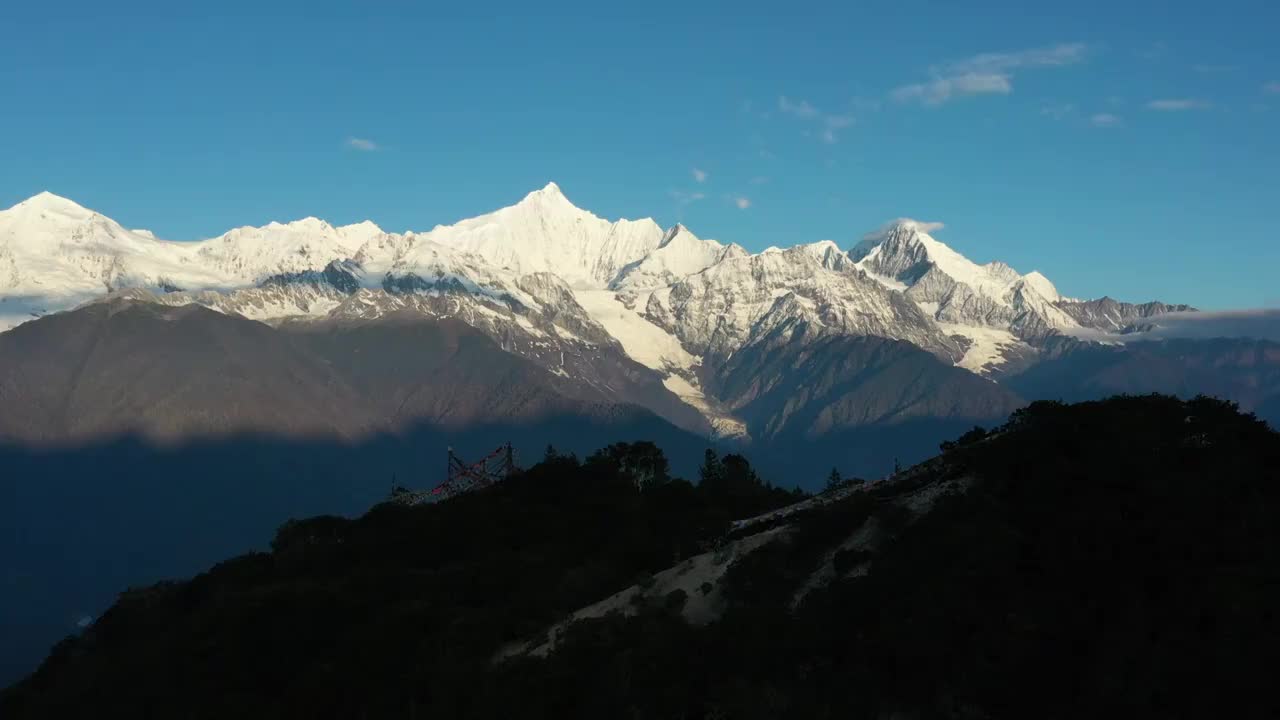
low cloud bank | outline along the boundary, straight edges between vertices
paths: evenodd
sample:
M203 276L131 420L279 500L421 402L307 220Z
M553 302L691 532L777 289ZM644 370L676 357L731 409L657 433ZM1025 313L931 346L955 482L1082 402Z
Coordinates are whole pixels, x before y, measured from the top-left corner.
M1140 331L1123 334L1112 334L1093 331L1075 332L1071 334L1082 339L1104 342L1134 342L1146 340L1175 339L1250 338L1280 342L1280 308L1259 309L1213 312L1177 312L1154 316L1138 324Z

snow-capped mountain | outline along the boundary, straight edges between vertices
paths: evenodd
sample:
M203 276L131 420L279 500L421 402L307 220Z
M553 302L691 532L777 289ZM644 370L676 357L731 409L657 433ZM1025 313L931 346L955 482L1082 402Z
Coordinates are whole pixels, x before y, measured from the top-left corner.
M532 359L551 372L593 386L610 397L642 403L673 419L691 411L719 434L744 435L751 432L717 392L715 374L738 353L796 351L838 337L877 337L908 342L945 362L993 377L1009 367L1031 363L1047 338L1085 328L1114 332L1171 306L1063 299L1050 281L1038 272L1021 274L1003 263L976 264L930 235L935 225L902 219L868 235L847 252L830 240L751 254L739 245L701 239L681 224L665 231L651 219L608 221L573 205L553 182L509 207L425 232L388 233L369 221L338 228L316 218L237 229L197 243L165 241L45 192L0 213L0 329L112 293L170 305L196 304L274 324L367 322L394 315L458 318L492 337L503 349Z
M866 236L848 255L858 266L886 287L901 291L949 332L961 338L969 348L959 365L978 372L990 371L1011 357L1026 356L1037 342L1054 333L1072 331L1082 324L1058 305L1063 301L1055 286L1038 271L1023 275L1001 261L978 265L928 234L938 224L902 219Z

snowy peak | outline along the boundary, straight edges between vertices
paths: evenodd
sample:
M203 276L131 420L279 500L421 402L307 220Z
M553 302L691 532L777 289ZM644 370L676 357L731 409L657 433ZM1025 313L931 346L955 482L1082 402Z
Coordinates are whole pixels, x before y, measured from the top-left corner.
M564 195L560 187L553 181L547 183L543 188L531 192L520 202L524 203L531 202L536 203L555 204L562 203L572 205Z
M900 219L880 230L869 234L850 251L850 256L860 268L886 284L912 287L925 280L935 291L946 279L964 285L970 290L1000 304L1008 304L1014 292L1025 287L1051 303L1058 299L1057 290L1049 280L1037 271L1023 276L1007 264L998 261L979 265L932 236L930 232L944 228L942 223ZM941 297L930 297L929 301L938 301Z
M1023 282L1029 287L1033 289L1040 295L1051 302L1057 302L1062 299L1053 283L1046 277L1038 271L1033 271L1022 277Z
M367 242L379 236L386 234L378 225L368 220L358 223L342 226L336 228L341 235L354 241L361 243Z
M657 248L664 236L661 228L651 220L609 222L573 205L552 182L542 189L529 194L515 205L449 226L438 226L421 237L447 248L477 256L496 268L519 275L537 272L554 272L576 288L603 288L626 266Z
M1028 341L1042 338L1054 332L1075 327L1078 321L1057 306L1060 297L1052 282L1036 271L1023 276L1005 263L995 261L980 266L931 236L930 232L942 229L943 224L901 219L867 236L849 253L859 268L883 285L901 291L936 320L973 340L981 340L991 328Z
M41 216L52 219L64 219L78 222L89 219L96 213L70 200L47 191L43 191L0 213L0 215L16 216L20 214L27 216Z
M817 242L798 246L816 259L825 268L838 270L843 269L849 261L848 255L840 250L839 246L832 240L822 240Z
M968 284L981 291L994 279L1002 288L1011 278L1001 282L996 278L1004 278L1011 269L1004 265L979 266L930 235L929 231L943 228L942 223L923 222L909 219L900 219L879 231L867 235L850 253L851 257L869 271L910 285L926 273L932 264L957 281Z

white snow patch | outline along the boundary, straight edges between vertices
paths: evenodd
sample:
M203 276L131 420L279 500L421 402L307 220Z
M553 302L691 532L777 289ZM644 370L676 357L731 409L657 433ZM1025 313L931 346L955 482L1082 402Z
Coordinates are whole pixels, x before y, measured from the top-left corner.
M982 376L1004 365L1007 361L1006 351L1016 349L1030 350L1031 347L1008 331L989 327L980 327L943 323L938 324L948 335L960 335L973 342L965 354L955 365Z
M692 557L675 566L654 575L653 582L645 587L633 585L601 601L577 611L531 642L511 644L499 650L494 659L500 661L521 655L545 656L557 646L567 628L575 621L603 617L615 612L632 616L643 604L660 601L675 590L683 590L688 598L681 612L686 621L698 625L708 624L720 616L724 605L720 583L728 569L739 559L770 543L787 537L790 528L783 526L733 541L722 548ZM711 592L704 592L704 586L711 586Z
M685 350L678 339L639 314L623 305L617 298L617 293L605 290L575 290L574 297L592 318L602 325L609 334L619 341L627 355L641 364L664 373L674 369L690 369L700 364L701 360Z
M736 438L745 439L749 437L745 423L729 414L719 410L708 400L701 389L680 375L672 374L663 379L664 386L687 404L699 411L708 420L718 438Z
M905 283L894 278L878 274L869 270L860 263L855 265L870 278L888 289L900 292L904 292L909 288Z

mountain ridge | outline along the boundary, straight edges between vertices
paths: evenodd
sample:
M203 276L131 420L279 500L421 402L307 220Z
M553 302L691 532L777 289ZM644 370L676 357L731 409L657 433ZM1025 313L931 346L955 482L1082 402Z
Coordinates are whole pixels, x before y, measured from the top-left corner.
M797 350L827 337L879 337L909 342L947 363L989 378L1035 362L1049 338L1078 332L1116 333L1165 311L1189 311L1190 307L1156 302L1137 305L1067 299L1040 272L1021 274L1001 262L976 264L929 234L941 225L903 218L869 234L846 252L830 240L750 253L737 244L701 239L681 223L664 230L653 219L607 220L575 206L553 182L507 207L422 232L389 233L370 221L336 227L316 217L235 228L213 238L191 242L163 241L150 232L129 230L105 216L47 192L0 212L0 329L109 295L146 289L154 302L171 305L196 304L271 324L312 322L404 312L459 318L492 337L502 348L533 360L555 374L579 376L627 395L611 367L661 383L721 433L746 437L750 431L705 384L728 360L781 328L792 334Z

